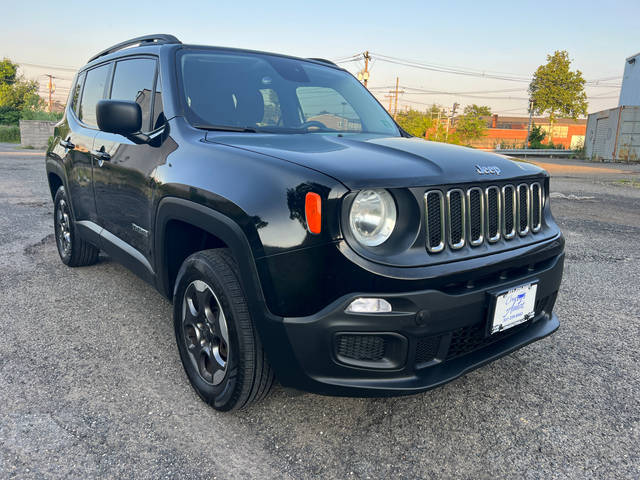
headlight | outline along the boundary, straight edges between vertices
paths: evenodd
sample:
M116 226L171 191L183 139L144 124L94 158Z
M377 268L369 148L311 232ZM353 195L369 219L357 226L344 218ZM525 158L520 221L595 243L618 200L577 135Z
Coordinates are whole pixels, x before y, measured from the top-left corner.
M357 194L351 206L349 220L352 233L358 242L366 246L377 246L385 242L391 235L394 229L396 222L396 207L393 198L389 192L381 189L375 190L364 190Z

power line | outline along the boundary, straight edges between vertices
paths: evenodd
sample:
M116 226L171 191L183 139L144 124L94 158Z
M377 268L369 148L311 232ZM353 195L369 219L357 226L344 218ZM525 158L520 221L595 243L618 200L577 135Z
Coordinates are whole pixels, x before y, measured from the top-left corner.
M375 53L375 58L388 63L436 72L443 73L484 78L507 81L527 83L531 81L532 76L514 75L501 72L496 72L473 69L462 67L438 65L399 58ZM585 81L587 86L617 88L621 85L606 83L608 81L620 79L620 76L613 76Z

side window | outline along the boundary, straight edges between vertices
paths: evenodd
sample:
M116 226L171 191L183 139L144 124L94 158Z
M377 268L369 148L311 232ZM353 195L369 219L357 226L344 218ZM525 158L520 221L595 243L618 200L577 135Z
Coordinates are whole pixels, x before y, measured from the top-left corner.
M151 128L151 106L153 87L155 77L156 63L154 59L140 58L120 61L116 63L110 99L135 101L140 105L142 112L142 131L147 133Z
M342 131L352 131L357 132L362 131L362 126L360 118L352 107L339 92L331 88L323 87L297 87L296 92L300 104L303 122L321 122L327 129Z
M78 116L79 110L79 106L80 94L85 77L85 73L83 71L77 78L73 89L71 93L70 103L70 107Z
M166 121L166 117L164 116L162 98L162 91L161 78L158 72L154 97L152 128L154 130L159 127L163 125Z
M91 127L97 127L96 114L96 106L99 101L105 98L105 88L108 81L108 75L110 71L110 64L106 64L88 71L86 75L86 79L81 101L78 115L82 122Z

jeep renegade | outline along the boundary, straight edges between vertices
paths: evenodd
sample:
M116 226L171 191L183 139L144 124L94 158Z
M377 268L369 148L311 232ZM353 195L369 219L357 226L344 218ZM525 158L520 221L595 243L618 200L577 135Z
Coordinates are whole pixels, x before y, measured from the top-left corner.
M59 256L70 267L93 264L102 250L152 284L173 303L173 318L178 350L188 378L202 399L218 410L236 410L265 397L276 377L282 385L330 395L383 395L417 393L435 387L556 331L559 319L552 312L562 277L564 240L549 210L549 174L535 166L486 152L413 138L401 129L379 103L352 75L329 61L226 48L184 45L171 35L151 35L123 42L95 55L76 75L63 120L56 125L54 141L46 154L46 170L54 205L54 228Z

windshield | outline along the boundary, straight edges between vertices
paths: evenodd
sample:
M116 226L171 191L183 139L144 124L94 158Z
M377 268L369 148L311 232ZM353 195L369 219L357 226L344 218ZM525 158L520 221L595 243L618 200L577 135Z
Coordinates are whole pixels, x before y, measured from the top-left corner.
M186 105L187 117L193 125L203 127L277 133L306 133L329 132L382 134L398 137L399 131L388 114L356 79L345 71L304 61L272 55L237 52L203 51L183 51L179 55L182 88Z

